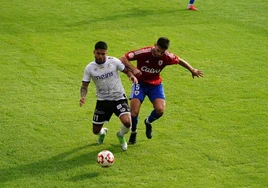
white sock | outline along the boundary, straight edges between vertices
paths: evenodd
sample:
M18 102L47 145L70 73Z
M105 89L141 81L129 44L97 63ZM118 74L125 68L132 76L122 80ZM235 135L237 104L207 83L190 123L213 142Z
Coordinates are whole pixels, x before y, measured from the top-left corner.
M99 133L99 135L105 135L106 133L104 129L105 128L102 128Z
M121 128L119 132L120 136L123 136L129 132L130 128L128 128L123 125L121 125Z

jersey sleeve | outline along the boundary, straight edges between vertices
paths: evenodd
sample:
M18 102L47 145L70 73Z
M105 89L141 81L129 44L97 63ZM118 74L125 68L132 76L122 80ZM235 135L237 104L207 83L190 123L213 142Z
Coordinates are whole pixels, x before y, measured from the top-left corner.
M179 57L176 55L170 52L166 52L166 56L168 60L167 62L167 66L168 65L178 64L179 62Z
M133 51L129 51L131 52L127 52L125 55L126 58L130 61L136 60L135 56L135 52Z
M145 55L143 54L151 53L152 49L153 48L149 46L147 47L142 48L132 51L130 51L125 54L126 58L130 61L137 60L141 57Z
M115 59L116 65L118 70L122 72L123 70L124 72L125 66L119 59L115 58L114 61Z
M84 69L84 75L82 81L85 82L90 82L91 76L89 70L89 65L85 67L87 68Z

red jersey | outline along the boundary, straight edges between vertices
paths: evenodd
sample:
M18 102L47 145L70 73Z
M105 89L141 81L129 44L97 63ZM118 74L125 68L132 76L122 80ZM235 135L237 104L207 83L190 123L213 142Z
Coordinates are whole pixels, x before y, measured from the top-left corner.
M145 47L140 49L128 52L125 54L126 58L130 61L136 60L137 62L137 67L142 73L142 75L138 77L138 80L152 85L159 85L162 81L162 77L161 79L160 73L163 69L165 66L170 65L178 64L179 62L179 57L167 51L165 53L162 57L155 57L152 55L152 51L153 47Z

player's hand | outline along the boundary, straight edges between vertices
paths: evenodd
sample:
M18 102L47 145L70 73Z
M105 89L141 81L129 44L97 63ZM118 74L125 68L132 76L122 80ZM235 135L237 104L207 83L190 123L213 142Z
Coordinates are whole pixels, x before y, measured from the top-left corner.
M138 79L134 76L131 76L129 79L133 82L131 83L137 84L138 83Z
M204 76L204 74L202 70L200 70L196 69L192 69L191 73L192 71L192 77L194 78L195 77L199 77L197 78L202 77Z
M83 97L82 96L79 102L80 107L82 107L82 106L85 102L85 98Z
M139 69L135 68L136 69L132 70L133 74L138 77L139 76L143 75L142 74L142 73Z

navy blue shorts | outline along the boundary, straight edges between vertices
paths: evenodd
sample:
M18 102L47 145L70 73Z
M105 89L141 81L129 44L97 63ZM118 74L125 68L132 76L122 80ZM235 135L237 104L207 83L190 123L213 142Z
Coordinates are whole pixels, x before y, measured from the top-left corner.
M130 99L135 98L139 99L142 103L147 95L149 99L152 103L155 99L160 98L165 100L165 98L164 89L162 83L158 85L151 85L141 82L137 84L133 84L132 87L130 97Z

